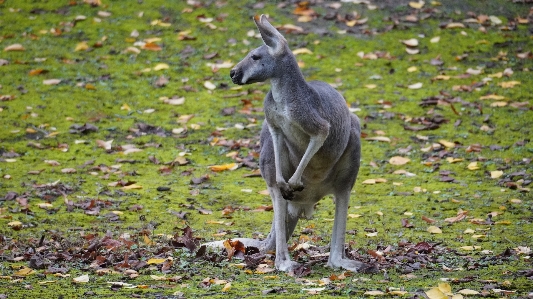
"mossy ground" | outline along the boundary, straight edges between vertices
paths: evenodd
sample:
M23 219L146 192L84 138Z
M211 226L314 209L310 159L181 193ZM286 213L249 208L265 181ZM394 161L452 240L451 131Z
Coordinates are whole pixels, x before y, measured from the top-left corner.
M415 23L402 22L390 31L384 30L394 17L415 11L406 5L369 10L361 5L344 3L340 10L346 13L356 10L369 18L367 27L379 29L377 34L339 33L345 25L320 19L307 23L296 23L292 5L280 8L273 3L254 11L254 1L190 6L184 1L105 1L99 8L75 1L0 1L1 47L20 43L26 51L3 51L0 57L10 63L1 66L1 95L15 95L14 100L0 102L0 151L20 153L15 162L0 162L0 194L29 192L30 214L21 212L16 201L0 201L3 256L9 256L10 244L38 242L55 230L74 241L81 234L137 234L142 230L150 230L150 238L173 234L188 224L204 240L216 239L213 234L226 231L224 238L269 233L272 212L235 211L228 220L221 215L225 206L257 208L271 203L269 197L257 193L266 187L260 177L242 177L251 173L249 167L214 174L207 166L234 162L227 154L236 149L211 145L216 128L225 127L221 138L256 142L262 118L260 109L269 84L257 84L233 91L227 68L214 72L207 63L229 60L237 63L247 51L259 45L261 41L246 34L255 28L250 18L257 13L271 14L275 24L297 24L307 30L326 29L329 34L285 34L292 48L309 48L313 55L299 55L306 77L336 84L362 121L364 135L373 136L381 130L392 142L363 141L362 166L354 192L349 213L363 216L348 219L348 242L364 251L396 245L400 242L439 242L455 250L468 245L478 245L496 255L510 248L533 245L533 203L530 192L501 185L487 173L500 169L506 174L523 170L531 178L533 114L530 103L522 107L492 107L492 100L480 100L481 95L498 94L511 103L532 101L531 58L521 59L515 55L532 49L530 24L518 24L516 30L506 31L500 28L517 16L527 18L528 6L501 0L483 6L476 1L446 1L428 19ZM188 262L187 253L176 250L175 276L186 272L183 284L154 281L148 274L161 275L157 269L144 270L138 278L128 281L121 275L95 276L83 263L70 264L70 278L44 277L42 270L17 281L0 279L1 293L9 294L9 298L28 298L145 297L178 297L177 291L188 297L226 297L221 286L198 287L203 278L212 277L232 281L231 297L261 296L263 290L279 287L287 291L279 296L299 298L308 296L300 282L282 272L271 275L250 274L227 263ZM454 291L464 288L481 290L488 279L502 289L517 291L511 297L526 296L533 288L532 281L516 273L531 268L531 260L518 255L505 262L469 268L468 255L477 260L483 253L475 251L415 273L416 278L408 280L392 267L386 275L355 275L327 286L320 297L339 295L362 296L365 291L397 287L413 293L438 285L442 278L476 277L471 282L454 285ZM45 201L35 195L33 186L59 181L75 190L65 197L74 202L97 198L112 203L97 216L86 215L81 208L68 213L62 196L50 202L57 211L49 212L36 206ZM404 130L407 120L428 115L429 108L418 105L423 99L443 92L475 105L453 103L457 113L448 105L433 106L434 111L449 121L436 130L416 132ZM327 245L332 224L333 204L329 198L319 202L314 219L300 221L295 238L305 228L313 228L316 245ZM466 19L468 11L496 15L504 24L488 26L486 34L478 30L479 24L468 24L467 28L443 29L440 22ZM187 134L162 137L155 135L129 137L138 122L161 127L167 132L180 127L179 116L195 114L187 124ZM458 144L447 154L465 161L450 164L444 158L430 165L422 149L442 139ZM175 167L170 174L164 174L147 157L152 156L169 163L185 151L191 164ZM455 91L453 85L470 85L507 68L515 72L508 78L496 78L470 92ZM157 37L161 51L142 50L139 54L124 51L135 42ZM113 196L122 189L107 184L118 181L135 181L142 189L127 190L123 196ZM418 37L421 54L408 55L400 41ZM93 123L99 128L97 132L70 134L71 124ZM314 280L340 273L317 264L308 279ZM110 289L108 281L126 281L136 285L149 285L147 289ZM26 261L1 263L1 275L10 276ZM503 224L475 225L469 219L484 218L491 212L501 213L493 219ZM422 216L436 219L443 234L429 234ZM388 52L392 59L362 60L359 53ZM459 209L470 211L466 220L448 225L443 219L455 216ZM80 166L94 158L94 166L120 165L108 173ZM398 155L408 156L412 161L404 166L390 165L389 158ZM160 97L185 97L184 105L172 106L161 102ZM86 284L71 284L72 277L89 272L92 280ZM113 140L114 149L109 153L97 145L96 140ZM124 155L119 146L134 144L143 151ZM206 184L190 185L190 179L207 174L211 177ZM455 77L480 66L484 73L466 78ZM451 171L455 182L441 182L439 171ZM475 240L463 231L470 227L486 237ZM112 210L123 212L115 222L102 215ZM228 14L211 22L218 28L211 29L197 17L215 18ZM386 183L365 186L362 182L374 178L388 179ZM255 146L236 148L240 157L247 157ZM512 80L522 82L513 88L502 88L498 83ZM18 232L9 228L8 223L17 220L25 225ZM483 146L482 152L466 152L466 147L475 143ZM221 109L236 106L237 113L222 117ZM161 75L169 79L163 88L153 87ZM188 31L193 40L178 40L178 32ZM402 168L417 176L407 177L392 173ZM198 213L191 206L213 210L211 216ZM176 217L171 211L188 211L187 220ZM212 219L234 223L230 226L205 223ZM481 168L472 172L465 167L476 160ZM45 79L62 79L58 85L43 85ZM415 228L402 228L401 219L406 217ZM445 66L430 65L430 60L439 56ZM161 63L169 65L169 69L146 71ZM73 51L84 40L90 46L87 50ZM206 79L218 86L212 91L203 86ZM367 237L364 228L378 231L377 237ZM407 89L407 85L423 82L422 89ZM43 69L47 72L30 77L30 70ZM242 131L234 124L257 124ZM438 75L452 76L449 80L431 80ZM170 186L170 192L157 192L159 186ZM63 174L65 167L78 169L75 173ZM56 160L60 166L49 166L44 160ZM208 60L203 55L216 52L218 57ZM429 137L426 142L415 138L416 133ZM130 211L132 205L143 205L141 211ZM428 42L433 36L441 36L438 43ZM77 15L87 16L86 20L74 22ZM410 145L412 149L406 155L399 152ZM325 15L327 8L311 7ZM489 150L490 145L502 146L501 150ZM152 24L156 19L171 26ZM111 12L111 16L99 15L99 11ZM229 97L245 90L247 95ZM247 104L251 113L241 113ZM42 150L28 144L40 143ZM116 159L136 160L131 164ZM511 203L510 199L520 199L522 203ZM46 280L56 280L49 284L38 284ZM138 246L151 247L140 240ZM129 36L136 29L140 36ZM28 172L42 170L37 176ZM364 86L375 83L373 90ZM485 123L491 130L480 129ZM414 65L418 71L407 72ZM191 176L180 174L187 169Z

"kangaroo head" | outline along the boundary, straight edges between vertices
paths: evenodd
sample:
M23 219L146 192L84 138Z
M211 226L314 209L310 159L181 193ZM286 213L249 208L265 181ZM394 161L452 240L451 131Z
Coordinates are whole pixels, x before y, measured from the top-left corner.
M289 52L292 55L288 47L287 42L283 36L270 24L265 16L261 15L260 17L256 16L254 18L256 25L259 30L264 43L265 44L249 52L246 57L233 68L230 73L233 83L241 85L262 82L275 76L278 70L283 64L283 60Z

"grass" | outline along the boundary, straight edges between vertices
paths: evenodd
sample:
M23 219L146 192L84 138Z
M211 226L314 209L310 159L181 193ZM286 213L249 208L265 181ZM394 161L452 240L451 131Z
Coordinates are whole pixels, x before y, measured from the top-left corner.
M515 30L506 31L514 17L527 18L525 5L501 1L502 12L491 5L487 7L503 24L486 23L486 34L476 24L463 22L467 27L451 29L440 26L443 21L468 19L467 10L482 15L483 6L442 1L440 8L426 4L427 11L417 11L406 5L367 10L365 6L343 3L340 16L356 10L368 17L368 23L349 30L343 23L320 19L307 23L298 23L290 5L281 8L269 3L262 10L253 9L254 1L194 6L157 0L140 2L114 1L95 7L74 1L70 4L47 1L0 2L1 47L20 44L25 51L4 51L0 94L5 96L0 104L0 196L13 192L28 201L0 200L1 290L11 298L54 297L73 298L136 297L253 297L278 295L285 298L307 297L308 289L321 288L320 297L339 296L364 297L366 291L400 288L412 296L446 281L457 291L470 289L496 296L492 288L509 290L508 297L525 297L533 285L520 271L531 269L531 253L520 254L519 246L531 247L533 208L530 191L532 146L530 142L533 114L530 101L532 59L516 57L532 47L529 24L517 24ZM252 176L253 167L241 167L235 171L213 172L207 167L235 162L232 156L257 158L258 133L262 120L262 99L270 87L266 83L234 88L226 69L213 70L207 63L237 62L261 41L248 33L255 28L250 18L258 12L271 14L274 25L293 24L303 27L309 34L284 33L293 49L308 47L312 55L299 55L306 78L334 83L362 121L364 137L385 135L391 142L363 141L362 166L348 213L362 216L348 219L348 244L365 259L373 259L368 250L391 250L380 274L360 274L334 279L344 272L325 268L323 261L313 265L310 275L298 279L279 272L260 274L234 266L239 260L228 261L215 253L216 260L198 259L182 248L162 250L169 243L166 236L175 234L188 225L201 240L225 239L238 236L267 235L273 213L252 211L270 204L270 197L257 193L267 188L260 177ZM87 249L89 234L115 238L128 233L136 245L98 251L113 261L121 260L130 252L136 252L144 262L153 257L173 257L167 281L151 277L164 275L160 264L143 267L136 278L126 277L118 261L106 265L115 272L99 275L87 257L51 263L69 268L70 277L56 277L39 268L32 275L20 275L20 267L28 267L42 235L47 253L54 247L79 252ZM291 242L307 242L318 247L328 245L333 215L333 202L327 198L319 203L313 220L301 220ZM437 242L445 254L408 275L405 261L391 261L401 254L401 243ZM440 114L445 121L438 129L415 132L403 128L422 118L430 119ZM417 37L421 54L409 55L399 41ZM69 133L73 124L91 123L98 127L97 132ZM440 96L453 103L421 107L423 99ZM160 127L160 136L138 129L138 122ZM389 164L390 157L405 156L412 160L402 167ZM453 142L455 147L423 151L442 140ZM514 72L508 77L495 76L484 85L475 84L508 68ZM95 216L82 203L92 201L103 206ZM431 17L415 23L401 21L408 14ZM161 51L143 50L139 43L150 39ZM357 52L389 54L375 60L361 58ZM183 105L168 105L162 98L185 97ZM181 155L189 161L187 165L169 167L169 163ZM222 292L225 283L205 282L206 277L232 282L230 290ZM468 210L465 220L453 223L444 220ZM89 274L89 283L75 284L71 279ZM120 281L141 287L130 289L108 283ZM367 185L363 180L385 178L386 183ZM429 234L429 225L440 226L443 234ZM112 140L112 148L107 151L96 142ZM191 179L208 175L208 181L192 185ZM520 81L514 88L502 88L501 82ZM223 117L221 109L235 107L236 113ZM483 69L479 75L462 76L470 69ZM441 181L445 171L456 180L450 183ZM492 94L503 96L503 100L479 99ZM58 85L42 84L47 79L62 79ZM164 87L156 87L162 75L169 81ZM481 144L480 152L466 150L470 145ZM491 179L491 171L503 171L501 178ZM129 153L125 151L130 144L143 151ZM479 170L466 169L469 162L477 162ZM422 89L409 89L407 85L422 82ZM415 227L404 228L400 219L406 219ZM417 176L394 174L400 168ZM323 14L333 9L310 6ZM214 83L216 90L205 88L205 80ZM20 231L8 225L15 221L21 222ZM231 207L237 211L224 215L224 207ZM491 214L493 225L481 224ZM481 246L473 251L463 250L463 246ZM451 76L448 80L434 80L437 75ZM120 188L134 183L143 189ZM302 253L299 261L306 262L310 256ZM173 129L185 128L184 133L172 134ZM436 220L432 225L423 220L422 216ZM186 212L188 217L177 217L175 212ZM430 64L437 57L444 65ZM445 158L463 159L450 164ZM377 237L365 236L372 231L377 231ZM170 191L158 191L158 187L170 187ZM328 34L312 33L324 28ZM429 40L440 35L438 44ZM43 203L52 204L44 209L38 206ZM214 59L203 57L216 52ZM137 54L127 47L141 49ZM506 106L493 105L504 100ZM223 146L225 140L235 146ZM62 172L72 167L74 173ZM193 114L188 122L180 121Z

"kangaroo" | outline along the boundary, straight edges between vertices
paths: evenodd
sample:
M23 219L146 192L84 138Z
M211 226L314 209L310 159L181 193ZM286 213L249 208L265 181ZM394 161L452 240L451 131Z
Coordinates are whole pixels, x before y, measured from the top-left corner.
M276 251L275 266L279 271L290 271L299 265L290 259L287 242L292 234L300 217L311 218L315 203L328 194L333 194L335 199L335 213L328 266L336 268L343 268L355 272L369 269L367 264L345 258L345 232L350 194L355 182L360 165L360 128L359 119L348 110L345 100L333 87L326 83L318 81L306 82L294 56L289 48L287 41L268 21L264 14L253 18L265 44L253 50L229 72L233 83L241 85L264 81L270 78L271 88L264 100L265 119L260 136L260 168L262 176L266 182L273 203L274 217L270 232L265 240L240 239L245 245L257 246L263 251Z

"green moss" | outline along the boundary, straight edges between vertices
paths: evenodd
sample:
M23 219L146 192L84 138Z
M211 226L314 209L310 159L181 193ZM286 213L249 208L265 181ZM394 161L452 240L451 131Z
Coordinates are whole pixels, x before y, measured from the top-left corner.
M209 145L217 128L227 128L221 138L256 142L262 119L262 112L240 113L245 99L258 109L270 85L264 84L233 90L220 85L232 87L227 68L214 73L206 63L227 60L237 62L262 41L246 35L253 27L254 1L217 7L215 2L185 13L186 4L155 0L141 2L113 1L95 9L85 4L69 6L51 1L8 2L0 4L2 47L20 42L27 50L20 52L2 52L0 57L10 62L0 67L3 75L0 94L17 96L13 101L0 102L0 153L13 151L21 155L15 163L0 162L0 179L0 197L8 191L27 192L31 214L16 212L20 207L15 201L0 201L2 235L17 242L30 242L58 230L73 243L82 234L137 234L145 228L151 232L150 237L164 243L157 235L172 235L188 224L200 238L208 240L268 233L273 212L254 212L247 210L270 204L270 198L257 193L267 188L260 177L244 178L251 170L246 168L214 174L207 166L234 162L227 154L235 150L244 158L255 150L244 147L237 149ZM383 130L392 143L363 141L362 165L349 212L363 216L348 219L348 242L363 252L404 242L438 242L472 257L451 256L439 264L415 272L417 279L405 280L399 267L388 269L386 283L382 275L355 275L328 286L319 296L364 297L364 291L400 287L411 293L437 285L441 278L462 278L475 275L468 268L470 260L482 260L482 252L464 252L460 247L476 245L497 255L509 248L532 245L524 236L531 235L532 203L529 195L500 185L487 173L503 168L505 174L523 170L531 177L530 162L533 150L531 142L519 147L516 142L530 138L533 121L531 104L523 108L491 107L492 100L479 100L482 95L497 94L512 102L530 101L531 88L530 59L518 59L515 54L531 48L532 42L526 26L519 25L516 31L502 31L491 25L484 34L474 23L462 29L440 29L442 20L463 20L468 9L496 15L505 21L523 13L523 5L488 0L482 8L474 1L444 1L439 14L413 25L402 24L390 31L383 30L397 17L410 14L407 5L372 11L360 5L343 4L343 14L356 10L368 19L368 28L378 28L378 35L340 34L342 25L320 19L310 23L296 23L291 6L280 9L268 2L262 12L275 17L275 24L291 23L310 29L319 25L331 32L329 36L286 34L292 48L308 48L314 54L297 56L305 65L303 72L310 79L335 83L350 105L358 108L364 131L370 137ZM134 294L144 297L176 297L175 292L182 292L184 297L206 296L260 297L265 289L282 288L284 298L307 298L303 284L281 272L273 279L232 267L233 261L214 265L205 261L190 262L192 258L177 248L172 275L184 276L183 282L173 283L152 280L149 275L162 275L158 269L143 269L138 278L130 280L120 275L91 276L89 284L72 284L71 278L87 273L82 264L71 265L70 278L32 275L18 281L0 280L0 288L13 299L41 296L130 298ZM531 268L531 261L515 255L508 263L496 262L475 268L476 280L452 287L482 290L485 280L494 279L502 289L517 290L516 296L526 296L533 284L516 272ZM74 189L66 198L76 203L92 198L111 202L96 216L87 215L81 207L67 213L63 196L50 200L57 212L42 210L37 205L46 201L39 198L34 186L58 181ZM433 116L419 102L442 92L476 105L453 104L457 113L449 106L433 106L434 111L448 120L438 130L414 132L403 129L407 119ZM326 246L329 241L335 204L329 198L318 203L315 218L299 222L294 237L307 228L313 228L313 245ZM131 139L136 122L160 126L167 132L184 125L177 123L179 116L194 114L185 136L162 137L149 134ZM458 143L450 154L465 161L451 164L444 159L429 165L422 149L442 139ZM512 77L495 78L472 92L454 91L454 85L469 85L506 68L513 68ZM135 42L158 36L162 51L143 50L137 56L123 51ZM152 155L164 164L173 161L181 152L188 152L189 165L177 166L167 175L147 158ZM206 276L233 281L229 294L221 294L222 286L198 287ZM409 145L410 164L393 167L387 161ZM100 130L86 134L69 134L71 124L94 123ZM419 55L408 55L400 41L416 37L421 42ZM123 196L116 195L121 189L108 184L119 181L134 181L143 189L125 190ZM146 289L110 289L110 280L150 286ZM429 235L423 216L434 218L444 234ZM333 272L317 263L308 279L315 281ZM390 54L391 59L360 59L358 52L371 53L377 51ZM499 212L491 226L469 223L470 218L484 219L492 212ZM228 17L213 22L218 29L210 29L196 17L216 17L226 13ZM1 275L14 275L14 267L28 264L2 261ZM459 209L469 211L467 220L451 224L443 220L455 216ZM175 96L186 98L182 106L169 106L158 98ZM124 156L119 146L134 144L144 151ZM96 140L113 140L114 149L109 153L97 146ZM468 68L483 67L483 74L458 79ZM7 223L18 219L27 226L18 232L8 228ZM190 185L191 177L210 176L205 185ZM441 182L439 171L450 171L455 183ZM361 182L371 178L386 178L386 183L366 186ZM470 227L487 236L478 240L463 232ZM179 41L176 33L188 30L195 40ZM522 84L505 90L497 83L514 80ZM160 75L170 79L164 88L153 87ZM221 109L234 106L238 112L231 116L221 116ZM240 208L225 219L221 213L225 206ZM141 72L160 63L169 64L166 70ZM220 88L210 92L202 85L208 79ZM417 175L411 178L392 173L400 168ZM111 221L105 215L112 211L120 211L119 221ZM88 51L73 51L83 40L91 47ZM240 131L234 124L248 125L254 117L257 125ZM481 152L466 152L466 146L482 144ZM177 218L171 211L188 211L187 220ZM477 159L480 170L468 171L466 166ZM45 79L62 79L59 85L43 85ZM420 81L424 87L413 91L406 86ZM204 216L189 205L214 211ZM109 167L120 164L114 171L92 169L96 166ZM429 64L437 56L445 63L440 67ZM367 237L365 228L378 231L378 237ZM415 228L402 228L401 219L406 218ZM436 75L452 76L448 81L433 81ZM171 23L170 27L151 25L154 20ZM30 70L45 69L44 74L29 76ZM98 17L99 10L112 12L110 17ZM218 57L207 61L203 55L216 52ZM429 137L427 142L416 140L416 133ZM222 219L231 226L207 224ZM65 174L60 170L73 167L77 173ZM37 7L46 11L42 15L29 12ZM60 166L50 166L44 160L56 160ZM133 205L143 205L142 211L130 211ZM78 14L88 19L72 24ZM161 185L172 188L167 192L156 191ZM230 97L246 89L248 96ZM489 150L490 145L501 145L503 150ZM181 52L188 46L195 48L191 54ZM138 39L129 36L134 29L140 33ZM51 34L52 27L62 31L58 36ZM454 269L451 273L439 270L445 266ZM31 147L28 143L40 143L42 149ZM522 204L511 203L510 199L522 199ZM228 234L223 237L212 236L223 231ZM418 68L416 72L407 72L412 65ZM429 40L440 35L438 44ZM38 284L45 280L56 280L49 284ZM91 159L95 164L80 167ZM147 109L156 109L152 114L143 113ZM128 164L117 159L136 160ZM36 176L29 171L44 170ZM140 240L139 246L152 249ZM501 15L495 7L505 7ZM364 87L376 83L375 90ZM323 15L328 9L316 8ZM234 37L238 44L227 44ZM84 88L88 82L96 89ZM381 100L392 104L384 108ZM416 186L426 191L413 192ZM485 123L491 130L480 129ZM100 41L103 47L92 47ZM456 57L468 54L462 61Z

